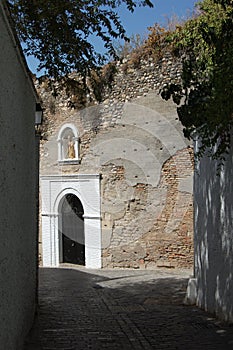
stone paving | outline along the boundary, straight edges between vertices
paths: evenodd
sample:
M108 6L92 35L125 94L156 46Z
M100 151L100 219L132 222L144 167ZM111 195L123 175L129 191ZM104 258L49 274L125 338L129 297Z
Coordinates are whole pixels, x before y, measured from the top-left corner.
M34 326L25 344L25 350L60 350L84 350L89 349L100 350L109 349L114 350L139 349L189 349L222 349L233 349L233 326L219 322L212 316L194 307L183 305L188 278L191 274L190 271L162 270L90 270L83 268L67 266L60 268L40 268L39 304L38 313Z

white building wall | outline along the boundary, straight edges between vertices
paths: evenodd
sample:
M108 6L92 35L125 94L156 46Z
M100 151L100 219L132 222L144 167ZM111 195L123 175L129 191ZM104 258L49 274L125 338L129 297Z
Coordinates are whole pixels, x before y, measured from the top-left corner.
M215 313L219 318L233 322L233 180L233 145L232 145L224 166L218 174L218 162L206 157L199 162L195 173L194 184L195 224L195 270L197 281L197 304L207 311Z
M36 200L37 196L36 189L37 174L36 170L36 149L34 124L36 101L30 78L26 70L13 33L4 9L4 1L0 1L0 45L1 49L0 62L0 182L0 304L0 348L4 350L20 350L25 336L30 329L33 321L36 297L37 251Z

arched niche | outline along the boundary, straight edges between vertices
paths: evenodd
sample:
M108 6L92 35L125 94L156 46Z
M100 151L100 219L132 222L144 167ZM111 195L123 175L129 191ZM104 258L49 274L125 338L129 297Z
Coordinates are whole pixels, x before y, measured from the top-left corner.
M58 144L58 162L66 163L75 163L79 162L79 137L77 129L73 124L67 123L62 126L59 131L57 140Z

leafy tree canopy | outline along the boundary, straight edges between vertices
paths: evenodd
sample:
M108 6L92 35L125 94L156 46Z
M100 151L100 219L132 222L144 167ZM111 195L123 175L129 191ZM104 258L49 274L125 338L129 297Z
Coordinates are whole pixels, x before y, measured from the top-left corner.
M16 30L21 41L24 45L26 54L35 56L40 62L39 69L45 69L51 77L58 77L68 73L73 70L77 70L81 75L85 76L90 69L95 67L103 62L103 55L96 52L91 42L91 36L94 35L100 38L104 43L106 49L109 54L114 55L114 48L112 43L112 39L127 39L125 30L117 13L118 8L121 4L125 4L128 10L133 12L136 6L146 6L153 7L151 0L45 0L8 0L10 11L15 22Z
M184 133L189 138L198 135L203 142L198 155L201 156L209 148L213 150L213 156L224 160L224 153L228 151L229 147L230 139L229 133L233 122L233 6L233 0L203 0L199 5L200 14L189 20L182 26L178 26L173 34L167 37L173 44L175 54L183 59L183 67L182 82L179 84L173 84L164 88L161 95L165 99L173 98L174 102L178 105L178 114L181 121L184 126Z

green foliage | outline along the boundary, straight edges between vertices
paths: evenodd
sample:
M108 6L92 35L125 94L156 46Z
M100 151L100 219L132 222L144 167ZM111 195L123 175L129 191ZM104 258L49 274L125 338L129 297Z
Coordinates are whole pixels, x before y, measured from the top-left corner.
M102 63L104 58L101 54L97 53L91 43L91 36L97 36L102 40L107 51L110 55L115 55L112 39L122 38L126 40L126 33L117 13L117 9L121 4L125 4L128 10L133 12L136 6L153 6L150 0L59 0L8 0L10 11L15 22L16 30L21 41L26 47L25 52L29 55L34 55L40 62L39 69L45 69L51 77L57 77L68 73L73 70L77 70L81 75L85 76L89 71Z
M178 106L178 114L181 121L184 126L184 133L189 139L194 135L198 135L203 142L198 155L202 156L206 149L210 148L214 150L212 156L223 159L229 148L230 139L229 134L232 125L233 109L233 6L233 0L203 0L199 5L200 15L189 20L182 26L177 27L168 39L172 42L174 53L183 60L183 68L182 81L180 85L171 85L164 88L161 94L164 99L172 98Z

